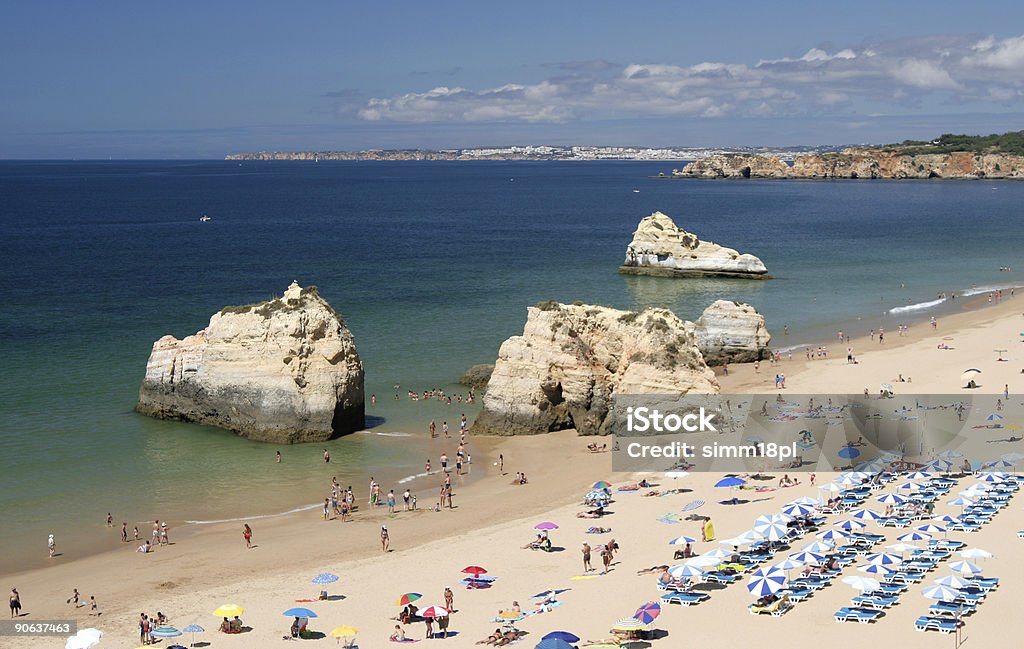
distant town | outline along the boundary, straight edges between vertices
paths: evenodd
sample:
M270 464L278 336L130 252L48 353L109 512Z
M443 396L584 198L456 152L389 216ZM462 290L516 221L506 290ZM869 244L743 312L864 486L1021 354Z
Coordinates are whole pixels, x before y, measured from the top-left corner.
M777 156L784 160L791 160L796 154L838 151L851 145L820 147L747 147L725 148L675 147L651 148L647 147L530 145L526 146L487 147L432 150L422 149L371 149L359 151L329 151L255 152L228 154L225 160L251 160L274 161L292 160L307 161L371 160L392 161L457 161L490 160L582 161L595 160L674 161L696 160L717 154L760 154Z

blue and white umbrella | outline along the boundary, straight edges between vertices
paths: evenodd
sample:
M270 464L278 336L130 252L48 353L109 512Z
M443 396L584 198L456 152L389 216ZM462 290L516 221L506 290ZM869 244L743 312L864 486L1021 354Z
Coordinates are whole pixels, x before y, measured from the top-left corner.
M849 519L836 524L835 527L848 531L861 529L867 526L867 524L859 520Z
M942 523L950 524L958 522L959 520L958 518L951 515L945 514L947 515L934 516L931 520Z
M953 463L947 460L941 458L932 461L925 467L931 470L939 472L946 472L952 467Z
M682 512L689 512L698 509L706 504L706 501L702 500L693 500L688 503L682 508Z
M821 553L806 551L802 551L789 555L790 559L801 562L803 564L817 564L824 560L825 555Z
M787 537L788 533L788 529L784 524L774 523L769 523L755 528L756 532L760 533L767 540L775 542L780 541Z
M907 499L901 496L892 493L888 493L876 498L877 502L884 504L891 505L899 505L905 503Z
M668 570L670 575L677 579L696 577L703 575L704 571L701 567L688 562L680 565L674 566Z
M869 577L864 577L857 575L851 575L842 578L841 581L857 590L867 593L875 591L880 588L880 583L876 580Z
M793 520L793 517L782 513L774 513L760 516L754 521L754 529L757 529L761 526L772 524L785 524Z
M914 527L915 530L927 533L945 533L947 532L946 528L930 523Z
M834 545L833 543L826 541L815 541L804 545L801 549L808 552L821 553L825 553L833 549Z
M837 454L839 458L848 459L854 459L860 456L861 454L860 450L854 447L850 446L845 446L839 450Z
M934 579L935 583L944 586L955 589L961 589L972 585L972 582L952 573L951 575L947 575Z
M786 575L782 570L770 569L759 569L753 573L747 583L747 588L749 592L759 597L773 594L782 589L786 580Z
M717 567L721 562L723 557L713 556L709 556L709 554L704 554L688 560L685 564L701 568L708 568L713 566ZM730 556L727 552L725 556Z
M1004 419L1003 416L996 413L993 413L986 417L987 422L988 421L999 421Z
M792 558L788 558L772 565L769 569L769 571L774 570L790 571L802 567L805 563Z
M896 537L898 541L907 542L912 542L932 539L931 535L925 532L920 532L915 530Z
M952 506L957 506L964 507L975 504L975 500L968 498L963 497L959 497L947 503Z
M845 486L849 486L860 485L863 481L863 480L852 475L848 474L837 479L835 483Z
M671 545L682 545L691 544L697 541L696 539L686 536L681 536L667 542Z
M922 486L914 482L907 482L896 487L900 490L916 491L924 488Z
M729 477L721 479L713 486L722 488L725 487L737 487L746 484L746 481L737 477Z
M887 565L897 565L903 561L902 556L896 554L894 553L883 552L879 553L868 554L865 558L870 564Z
M787 505L782 508L782 512L790 516L804 516L814 511L814 506L807 504L794 502Z
M195 646L195 634L205 632L205 629L199 625L194 623L189 625L182 629L183 633L188 633L192 635L192 645Z
M929 587L924 589L922 593L926 598L945 601L952 601L961 595L958 591L943 585Z
M905 476L910 480L920 480L930 478L932 474L927 472L921 471L917 471Z
M860 520L876 521L884 517L883 515L873 510L865 508L858 508L850 512L853 518Z
M1007 477L998 473L991 472L989 473L985 473L978 479L983 482L994 483L999 483L1007 481ZM1001 460L996 462L1002 462Z
M804 496L791 501L791 504L802 504L814 506L819 502L815 499L807 496Z
M885 565L873 563L858 567L858 570L865 573L881 575L886 575L896 571L895 569Z
M339 577L337 575L330 573L321 573L312 578L312 583L315 584L321 585L333 583L338 581Z
M918 547L911 544L901 542L895 544L887 545L886 548L895 552L899 552L901 553L910 551L914 551L919 549Z
M731 556L731 553L721 548L715 548L711 550L702 554L701 557L709 557L717 559L725 558Z
M958 554L966 559L979 559L990 558L994 555L990 552L979 548L968 548L970 549L961 550Z
M962 574L978 574L982 572L982 569L978 566L968 561L954 561L949 564L949 568L955 572Z
M818 533L815 535L818 539L830 541L831 540L842 540L847 538L848 534L840 530L834 529L830 529Z

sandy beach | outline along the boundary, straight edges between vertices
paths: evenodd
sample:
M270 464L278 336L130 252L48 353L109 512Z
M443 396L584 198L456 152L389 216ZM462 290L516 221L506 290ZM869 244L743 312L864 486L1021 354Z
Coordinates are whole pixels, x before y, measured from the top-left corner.
M240 522L205 526L148 555L135 553L135 542L92 557L66 561L56 558L49 567L4 576L21 593L26 621L70 618L105 631L102 647L136 647L138 614L163 612L178 629L195 622L208 630L195 638L214 647L266 647L280 644L292 620L281 612L295 606L307 606L320 615L309 627L325 633L344 623L359 628L358 647L386 647L399 610L395 599L407 592L423 593L420 605L442 604L445 586L455 591L450 638L430 641L466 648L495 630L494 616L517 600L524 611L535 608L534 594L557 588L560 606L516 623L527 635L518 645L533 647L546 632L565 629L588 641L606 638L613 623L658 597L654 575L637 576L637 570L674 562L668 540L684 534L700 539L700 524L678 513L695 499L707 501L696 513L712 517L719 540L747 531L759 515L775 512L797 497L821 495L803 474L801 486L777 488L778 474L762 482L763 492L736 492L712 487L722 475L694 474L676 481L665 477L611 474L609 453L591 453L572 430L535 437L475 440L474 482L455 488L455 509L433 512L439 478L432 476L415 485L421 510L409 513L357 512L354 522L324 521L319 510L254 522L254 549L245 549ZM828 360L785 359L780 365L734 366L722 380L723 392L769 391L775 371L786 371L788 389L803 393L876 391L878 383L894 383L898 392L959 393L958 376L965 366L982 369L980 391L995 393L1022 387L1018 346L1024 318L1013 299L942 319L934 331L927 323L913 327L905 338L892 333L883 346L861 337L852 341L858 364L847 365L845 345L832 344ZM750 616L745 607L754 600L742 583L725 586L700 585L712 598L695 608L667 607L654 625L663 635L654 646L737 641L773 634L795 649L841 643L876 643L884 646L929 647L952 641L951 637L915 632L913 621L929 607L920 590L949 569L940 567L873 625L837 624L831 616L856 593L837 581L781 618ZM1014 578L1023 542L1015 535L1024 525L1019 496L978 532L948 535L996 555L979 561L986 576L1001 577L1001 585L968 620L964 637L974 646L1006 642L1004 625L1024 593L1024 585ZM615 487L642 477L685 493L644 498L645 491L616 493L608 515L600 520L581 519L582 496L596 480L608 480ZM584 541L595 546L614 538L620 547L608 575L584 574L580 552ZM226 602L243 606L246 634L220 635L212 611ZM542 520L559 526L551 535L556 552L522 550ZM490 588L468 590L459 584L468 565L482 566L496 579ZM311 578L321 572L336 573L341 579L327 588L332 600L296 603L319 593ZM100 617L65 603L74 588L98 599ZM9 647L63 647L63 638L4 638ZM392 552L380 551L380 525L388 525ZM405 626L409 638L424 639L424 624ZM906 530L878 529L891 543ZM719 547L718 541L694 544L696 553ZM613 528L609 534L586 534L593 525ZM719 504L735 494L747 501L737 505ZM530 483L515 486L512 479L521 470ZM942 500L934 513L958 513ZM365 504L366 486L361 484L356 501ZM677 513L678 522L659 521L668 513ZM992 349L1009 349L1000 363ZM504 475L493 464L503 454ZM835 476L818 474L819 486ZM900 372L913 382L895 383ZM976 481L964 477L960 489ZM851 566L842 575L860 574Z

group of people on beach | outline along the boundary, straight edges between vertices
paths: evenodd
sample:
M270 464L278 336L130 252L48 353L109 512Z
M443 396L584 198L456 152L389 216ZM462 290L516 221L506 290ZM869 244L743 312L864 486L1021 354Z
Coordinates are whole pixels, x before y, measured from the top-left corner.
M453 403L466 403L471 404L475 403L476 399L474 392L470 389L465 396L459 393L447 395L443 389L437 388L419 392L412 390L407 390L406 398L412 401L421 401L434 400L447 405L452 405ZM376 394L371 394L371 404L376 404ZM394 396L395 401L401 400L400 394L396 392ZM400 387L397 383L393 388L397 389Z

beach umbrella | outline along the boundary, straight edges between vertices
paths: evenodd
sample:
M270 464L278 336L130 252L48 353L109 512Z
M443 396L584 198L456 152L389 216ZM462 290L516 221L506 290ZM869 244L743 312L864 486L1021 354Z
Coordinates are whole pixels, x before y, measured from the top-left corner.
M689 474L689 472L683 471L669 471L665 473L666 478L678 479L687 477Z
M877 502L888 505L897 505L902 504L906 502L906 498L892 493L888 493L876 498Z
M205 632L205 629L199 625L193 623L185 627L182 631L188 633L192 635L192 640L191 645L195 645L195 634Z
M867 524L861 521L853 519L849 519L841 522L833 526L847 531L860 529L865 528Z
M834 483L830 482L819 486L818 489L832 493L837 493L842 491L842 487Z
M910 544L901 542L901 543L892 544L885 547L891 551L903 553L904 552L918 550L917 546Z
M723 487L735 487L740 486L746 484L746 481L740 478L736 477L727 477L715 483L714 487L722 488Z
M947 449L940 453L939 454L938 458L953 459L963 457L964 455L963 453L954 449Z
M915 491L923 489L922 485L912 482L907 482L902 484L897 487L900 490L906 490Z
M661 614L661 605L657 602L651 601L640 606L634 614L633 617L645 624L650 624Z
M781 570L787 572L802 567L805 563L791 558L787 558L782 561L772 565L769 570Z
M411 592L402 595L397 601L395 605L398 606L405 606L422 598L422 594Z
M543 636L541 640L559 639L569 643L575 643L580 641L580 638L574 634L564 631L553 631Z
M854 519L876 521L884 517L883 515L873 510L865 508L861 508L850 511L850 514Z
M958 522L958 518L947 514L947 515L934 516L931 520L937 522L949 524Z
M790 504L801 504L815 506L818 502L816 499L806 496L793 500Z
M747 588L749 592L759 597L772 594L782 589L786 579L785 573L781 570L773 568L759 569L752 574L747 583Z
M321 573L312 578L312 583L315 584L322 585L336 582L340 579L337 575L330 573Z
M926 588L921 593L927 598L945 601L951 601L956 599L960 595L959 591L942 585L939 585Z
M612 485L605 481L597 481L590 489L596 490L600 490L609 489Z
M867 554L865 558L869 563L883 565L895 565L902 562L902 556L892 553L882 552L880 553Z
M804 564L817 564L824 560L825 555L820 553L807 551L801 551L788 556L795 561L798 561Z
M729 552L726 551L721 548L716 548L702 554L701 557L706 557L720 559L731 556Z
M707 553L700 556L689 559L686 563L686 565L703 568L706 567L716 566L721 563L722 557L714 556L710 556ZM729 556L729 553L725 553L725 556Z
M218 617L230 617L241 616L244 612L244 608L234 604L224 604L211 613L212 615Z
M775 542L786 538L788 534L788 529L784 524L772 523L756 528L757 532L763 535L765 539Z
M569 642L560 638L549 638L543 639L535 646L535 649L574 649L573 645Z
M286 610L282 614L283 616L292 617L298 617L317 618L318 616L316 613L309 609L304 607L297 607Z
M722 540L720 541L720 545L724 545L729 546L736 548L752 544L756 541L753 540L740 538L741 537L734 537L734 538Z
M639 630L646 626L643 622L633 617L626 618L622 618L615 623L612 628L618 630L630 631Z
M941 472L945 472L951 468L952 464L949 460L940 458L935 460L934 460L927 465L927 468L937 471Z
M974 367L963 372L960 376L960 383L965 385L967 384L979 375L982 372Z
M857 590L867 593L880 589L880 583L876 580L868 577L864 577L856 575L852 575L843 577L841 581Z
M168 625L169 626L160 626L150 632L152 636L160 638L167 638L178 637L182 635L182 632L176 628Z
M684 506L681 511L685 513L698 509L706 504L706 501L702 500L693 500Z
M103 636L103 632L98 629L92 628L80 629L75 635L68 637L65 645L65 649L90 649L98 645Z
M559 529L559 526L552 522L546 521L537 524L534 527L535 530L555 530Z
M988 421L1000 421L1004 419L1003 416L996 413L992 413L986 417L987 422Z
M702 568L689 562L680 565L674 566L668 570L669 574L676 579L681 579L701 576L704 572Z
M819 539L828 541L835 540L842 540L847 538L848 534L840 530L834 529L830 529L818 533L814 536Z
M667 542L671 545L682 545L691 544L697 541L696 539L686 536L681 536Z
M931 474L927 472L921 471L917 471L908 475L907 478L911 480L920 480L930 478Z
M782 508L782 512L790 516L803 516L814 511L814 507L811 505L803 503L795 503L795 502L787 505Z
M943 527L933 524L929 523L924 525L917 526L913 529L923 532L928 533L946 533L947 530Z
M446 608L436 605L431 605L419 611L419 615L423 617L434 618L449 616L451 612ZM509 611L505 611L507 614Z
M885 565L871 563L858 568L858 570L865 573L882 575L886 575L896 571L895 569Z
M846 474L835 481L839 484L845 486L852 486L861 484L862 480L858 478L851 474Z
M338 639L339 644L342 638L346 638L346 646L351 646L353 641L350 639L355 637L358 633L358 628L348 625L343 625L333 628L329 634L329 635Z
M860 450L854 447L850 446L846 446L838 451L838 457L851 460L856 458L860 456L861 454Z
M970 498L960 497L948 502L949 505L956 506L964 507L970 505L972 505L976 502Z
M958 554L966 559L992 558L993 554L985 550L978 548L968 548L970 549L961 550Z
M1006 476L989 472L978 478L983 482L993 483L1004 482L1008 479ZM1011 467L1014 465L1008 462L1004 464ZM992 464L1003 462L1002 460L998 460Z
M931 535L924 532L912 531L897 537L897 540L903 542L912 542L932 539Z
M949 568L955 572L963 574L977 574L982 572L982 569L978 566L968 561L954 561L949 564Z
M483 574L487 574L487 570L483 568L478 566L472 565L473 566L468 566L461 571L463 573L472 575L474 577L478 577Z
M808 552L819 553L825 553L834 548L834 543L826 541L815 541L804 545L801 549Z
M961 589L972 585L972 582L959 576L954 574L950 574L934 579L935 583L944 586L955 589Z
M755 520L754 529L758 529L761 526L773 524L785 524L794 519L790 515L778 513L769 514L760 516Z

